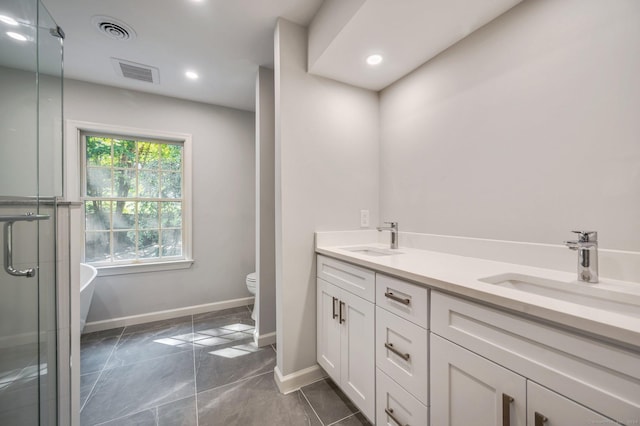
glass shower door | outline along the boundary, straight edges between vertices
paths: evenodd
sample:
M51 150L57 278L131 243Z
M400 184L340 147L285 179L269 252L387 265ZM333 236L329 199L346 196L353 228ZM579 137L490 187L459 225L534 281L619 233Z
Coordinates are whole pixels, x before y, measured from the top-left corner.
M58 417L56 262L56 196L61 195L61 124L62 75L61 40L52 30L57 28L43 6L35 0L3 0L0 10L0 118L0 270L0 424L4 426L56 425Z

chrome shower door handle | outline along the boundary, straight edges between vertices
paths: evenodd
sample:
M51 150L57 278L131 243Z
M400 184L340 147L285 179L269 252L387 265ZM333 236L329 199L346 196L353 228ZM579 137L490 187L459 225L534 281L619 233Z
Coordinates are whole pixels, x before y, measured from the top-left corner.
M36 274L36 268L31 268L23 270L19 270L13 267L13 226L16 221L32 221L45 220L49 219L49 215L37 215L29 213L25 215L0 216L0 222L5 222L3 235L4 237L4 268L7 273L13 276L24 277L34 277Z

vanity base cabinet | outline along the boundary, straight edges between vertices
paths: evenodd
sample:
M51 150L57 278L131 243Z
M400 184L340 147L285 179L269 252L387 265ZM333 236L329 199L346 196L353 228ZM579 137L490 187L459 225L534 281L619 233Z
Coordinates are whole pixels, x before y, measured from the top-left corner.
M438 336L431 333L430 347L431 351L431 401L430 412L432 425L465 426L526 426L526 379L498 365Z
M443 378L439 358L448 357L453 360L452 352L442 353L442 348L435 343L444 339L455 343L455 347L477 354L479 359L488 360L516 373L529 381L531 389L537 389L534 384L539 384L559 397L558 401L575 401L575 408L588 407L587 413L602 417L607 423L640 424L640 355L636 352L588 337L562 328L457 297L431 291L431 357L432 361L431 382L431 401L433 413L439 412L435 407L444 403L438 399L457 398L454 394L434 394ZM585 424L573 420L557 423L571 426ZM574 413L568 404L565 414ZM440 378L436 379L436 371L440 371ZM548 418L553 416L540 412ZM530 419L528 426L534 426Z
M372 303L319 278L317 278L317 361L365 416L373 422L375 418L375 402L374 307Z

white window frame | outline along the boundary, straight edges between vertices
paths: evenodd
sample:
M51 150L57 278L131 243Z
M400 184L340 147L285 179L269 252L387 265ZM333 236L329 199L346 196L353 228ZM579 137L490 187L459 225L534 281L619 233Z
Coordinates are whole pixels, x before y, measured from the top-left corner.
M194 262L192 251L192 135L188 134L145 129L71 120L66 120L64 167L65 171L65 180L63 184L63 197L65 201L84 203L82 186L84 181L83 175L84 171L82 165L84 156L83 139L85 133L92 134L119 135L139 140L150 140L174 142L183 144L183 254L182 258L160 261L142 261L104 266L96 266L101 276L160 271L189 268ZM81 250L83 261L85 257L84 212L83 207L82 220L82 239Z

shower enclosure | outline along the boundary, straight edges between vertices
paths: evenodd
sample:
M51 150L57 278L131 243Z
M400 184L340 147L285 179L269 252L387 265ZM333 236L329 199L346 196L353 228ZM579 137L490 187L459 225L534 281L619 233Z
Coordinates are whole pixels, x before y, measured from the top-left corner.
M60 330L69 330L68 324L61 327L57 286L56 226L57 200L62 194L62 56L63 34L42 4L36 0L3 0L0 6L0 226L0 256L3 266L0 270L0 425L55 425L63 422L61 415L70 413L62 401L69 401L64 385L69 382L68 359L58 359L60 342L68 342L68 337L61 339Z

